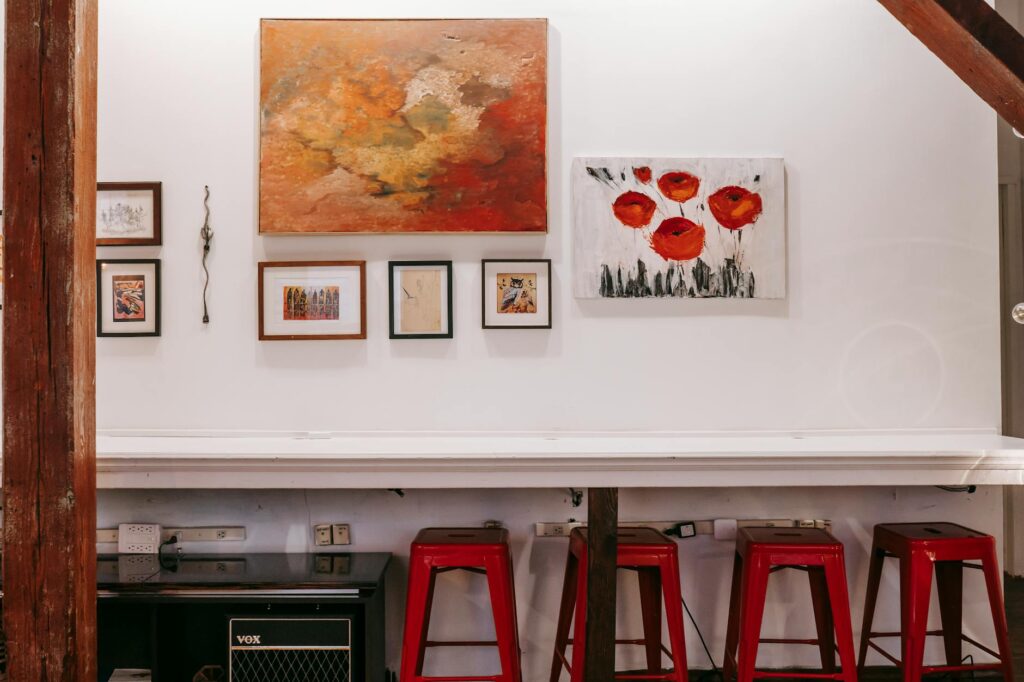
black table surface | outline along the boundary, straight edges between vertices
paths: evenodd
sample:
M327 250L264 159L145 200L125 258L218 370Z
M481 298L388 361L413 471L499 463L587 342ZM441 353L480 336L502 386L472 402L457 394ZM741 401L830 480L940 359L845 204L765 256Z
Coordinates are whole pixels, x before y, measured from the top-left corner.
M191 554L177 555L165 553L162 558L152 555L99 555L97 569L97 582L99 590L111 592L132 592L204 589L233 590L259 590L263 589L286 590L372 589L380 586L391 556L387 553L245 554Z

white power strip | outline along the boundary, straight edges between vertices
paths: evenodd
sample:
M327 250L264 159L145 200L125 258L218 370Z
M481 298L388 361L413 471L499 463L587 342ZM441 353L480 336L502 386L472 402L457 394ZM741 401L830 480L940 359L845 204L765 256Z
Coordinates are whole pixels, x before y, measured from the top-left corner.
M158 554L161 542L161 526L157 524L125 523L118 526L118 554Z
M679 531L683 538L699 535L712 535L721 540L735 539L737 528L752 527L777 527L781 528L804 527L815 527L831 531L831 520L825 520L777 519L744 519L734 520L730 519L671 521L619 521L619 527L644 527L653 528L662 532ZM586 523L573 520L568 522L535 522L535 536L540 537L567 537L575 527L586 526Z

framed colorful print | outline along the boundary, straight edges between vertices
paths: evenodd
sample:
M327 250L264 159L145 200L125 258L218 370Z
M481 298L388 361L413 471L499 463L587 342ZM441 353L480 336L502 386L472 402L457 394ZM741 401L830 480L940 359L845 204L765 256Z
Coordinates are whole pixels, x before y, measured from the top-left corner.
M547 115L547 19L263 19L260 33L259 232L263 234L304 233L545 233L547 229L546 129Z
M160 259L109 259L97 261L97 335L101 337L110 336L160 336Z
M482 265L483 329L508 328L531 329L551 329L552 323L551 264L550 260L513 259L501 260L484 259Z
M366 338L366 284L365 261L312 261L308 262L259 262L259 340L338 340Z
M153 246L161 244L161 182L139 182L137 183L99 183L97 197L96 242L97 246Z
M389 330L391 339L453 338L453 282L451 261L391 261L389 265Z

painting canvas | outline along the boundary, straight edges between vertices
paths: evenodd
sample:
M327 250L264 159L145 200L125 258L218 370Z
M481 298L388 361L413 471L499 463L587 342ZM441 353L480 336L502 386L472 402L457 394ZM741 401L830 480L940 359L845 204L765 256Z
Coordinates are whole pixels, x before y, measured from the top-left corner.
M528 314L536 312L537 273L499 273L496 280L497 310L498 314Z
M340 316L340 285L331 285L315 287L290 285L282 287L283 320L338 320Z
M260 156L259 226L262 233L546 232L547 228L546 183L546 20L533 19L487 19L483 20L264 20L261 27Z
M140 321L146 320L146 307L145 282L144 275L112 275L112 292L113 322Z
M741 298L774 299L785 298L786 288L784 164L781 159L582 158L574 161L572 172L574 223L574 292L579 298Z

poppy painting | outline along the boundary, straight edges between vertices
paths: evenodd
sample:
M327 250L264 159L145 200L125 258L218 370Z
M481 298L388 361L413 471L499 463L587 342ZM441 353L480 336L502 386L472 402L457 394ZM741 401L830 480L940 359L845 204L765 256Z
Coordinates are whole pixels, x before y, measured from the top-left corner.
M547 232L546 161L547 21L542 19L398 20L264 20L261 24L259 229L261 233L409 233L428 232L483 233Z
M574 289L579 298L784 298L786 289L784 168L782 159L667 159L590 158L574 160L572 174L574 221Z

